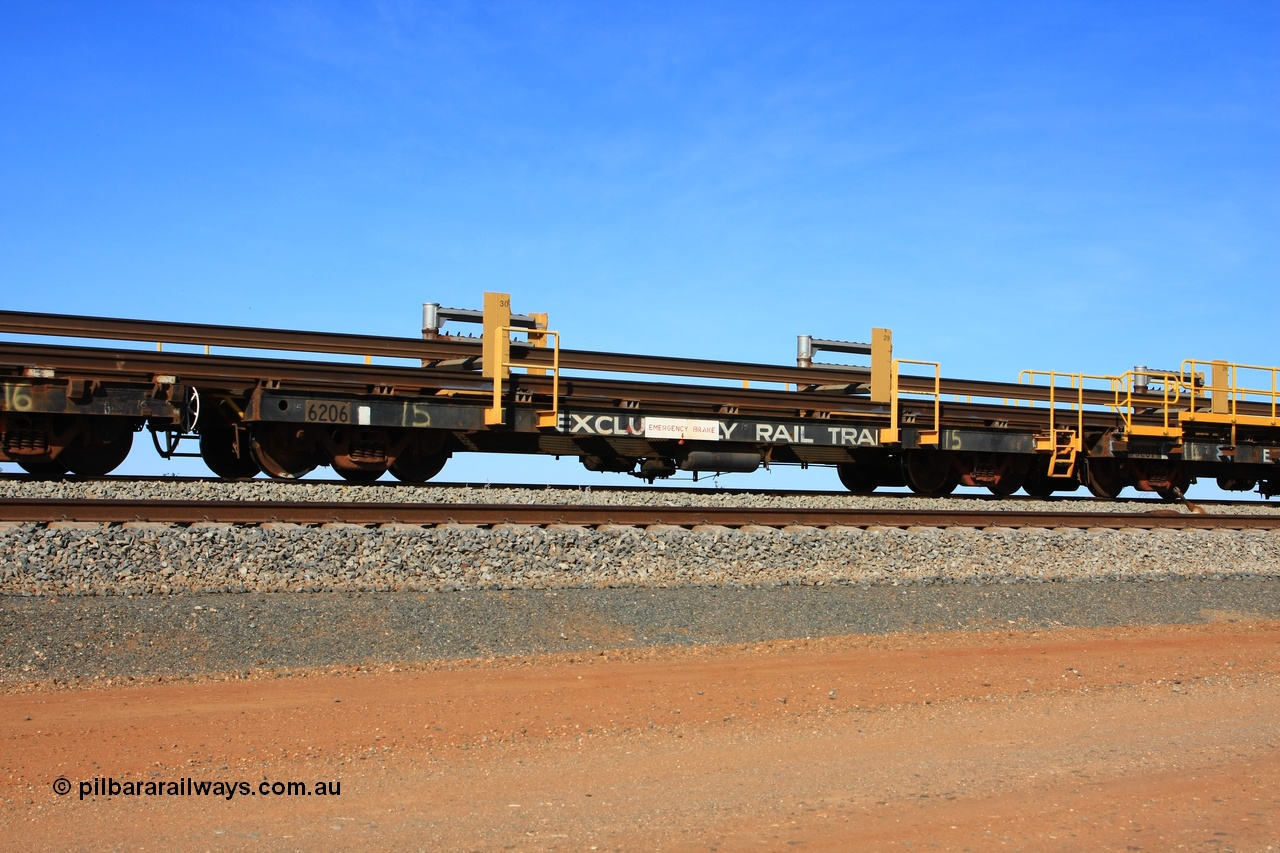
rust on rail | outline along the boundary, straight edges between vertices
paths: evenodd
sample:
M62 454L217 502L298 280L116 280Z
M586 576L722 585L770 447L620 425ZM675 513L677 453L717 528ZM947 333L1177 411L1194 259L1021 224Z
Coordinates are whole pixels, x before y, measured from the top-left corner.
M149 522L175 524L207 522L235 524L289 523L307 525L333 523L368 525L399 523L418 525L460 524L477 525L510 524L540 526L555 524L597 526L610 524L631 526L666 525L686 527L709 525L728 527L939 527L982 528L987 527L1149 529L1280 529L1280 514L1198 514L1163 511L1137 513L1115 512L1056 512L940 510L775 508L501 504L262 501L76 500L0 498L0 521L46 523L66 521L101 523Z

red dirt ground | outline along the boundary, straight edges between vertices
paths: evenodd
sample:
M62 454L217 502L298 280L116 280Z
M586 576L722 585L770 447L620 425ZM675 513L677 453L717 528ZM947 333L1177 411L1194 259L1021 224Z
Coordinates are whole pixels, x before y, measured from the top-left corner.
M27 686L0 696L0 846L6 849L241 849L608 850L1280 850L1280 623L1240 622L1204 626L852 637L739 646L479 661L429 668L255 674L250 680L153 683L70 691ZM78 783L97 777L136 782L267 781L341 782L340 796L88 796L81 800ZM72 792L59 797L51 787L60 775L71 781Z

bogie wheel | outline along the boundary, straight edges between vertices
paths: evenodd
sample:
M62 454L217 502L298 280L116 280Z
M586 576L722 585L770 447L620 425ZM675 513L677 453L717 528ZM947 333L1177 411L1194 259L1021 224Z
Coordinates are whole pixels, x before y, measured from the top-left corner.
M998 475L996 482L987 486L988 490L993 494L1000 497L1010 496L1023 487L1030 475L1030 467L1027 461L1008 461Z
M251 450L253 457L264 472L275 479L295 479L303 477L318 465L315 451L301 442L290 425L284 424L262 424L255 427L251 444Z
M429 480L441 471L451 454L446 451L439 451L435 453L423 453L410 450L399 455L389 467L392 474L402 482L411 483L420 483Z
M1056 491L1052 479L1038 464L1028 475L1023 484L1022 488L1029 496L1040 498L1048 498Z
M68 470L61 458L48 460L44 459L32 460L18 459L17 463L22 469L33 476L50 478L62 476Z
M906 485L917 494L929 497L940 497L950 494L958 484L958 478L947 457L935 451L910 451L903 455L902 468Z
M1084 479L1086 487L1096 497L1110 500L1116 498L1127 485L1119 466L1112 462L1096 459L1090 459L1085 461Z
M103 432L115 432L107 437L90 433L82 435L70 443L59 456L59 460L72 472L81 476L102 476L114 470L125 460L131 450L133 439L133 431L125 426Z
M861 495L869 495L874 492L878 484L863 471L862 467L855 463L838 463L837 468L838 476L841 482L851 493Z
M995 483L987 486L988 490L994 495L1001 497L1006 497L1015 493L1018 489L1023 487L1023 482L1016 478L1008 477L1002 477Z
M251 453L247 436L243 437L237 454L235 427L227 425L205 427L201 430L199 441L200 453L207 467L220 478L232 480L251 479L261 472L261 468Z
M332 465L333 469L341 477L348 482L356 484L366 484L375 482L386 472L386 468L372 468Z
M1167 489L1158 489L1157 494L1162 500L1171 502L1185 500L1185 493L1191 484L1191 478L1188 476L1181 476Z

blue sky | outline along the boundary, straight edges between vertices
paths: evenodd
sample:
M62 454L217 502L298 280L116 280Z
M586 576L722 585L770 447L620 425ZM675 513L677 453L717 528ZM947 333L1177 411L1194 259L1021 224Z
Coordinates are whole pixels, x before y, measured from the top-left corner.
M1116 374L1137 364L1174 365L1189 357L1280 364L1275 330L1280 300L1280 6L1272 3L632 3L28 3L0 1L0 300L6 308L415 336L423 301L478 308L485 289L511 291L517 311L548 311L566 346L772 362L792 361L796 334L864 340L871 326L893 327L899 356L940 360L947 375L1008 380L1029 367ZM576 463L453 460L444 478L581 480ZM127 465L168 472L145 446ZM832 487L835 477L809 471L803 483Z

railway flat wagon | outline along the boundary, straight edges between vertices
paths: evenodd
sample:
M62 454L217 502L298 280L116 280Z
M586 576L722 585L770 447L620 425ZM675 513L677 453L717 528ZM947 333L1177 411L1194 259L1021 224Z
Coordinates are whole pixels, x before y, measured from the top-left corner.
M796 365L776 365L563 349L545 314L513 314L509 294L486 293L481 311L424 305L422 337L386 337L0 311L0 459L36 476L105 476L122 463L139 433L146 432L162 457L198 455L221 478L297 478L325 465L350 482L372 482L388 473L405 482L427 482L458 452L521 453L576 457L590 471L628 473L650 482L677 474L747 472L773 465L834 465L844 486L859 494L900 485L922 495L946 495L960 485L1043 496L1084 486L1101 498L1113 498L1126 486L1178 500L1198 478L1213 478L1223 490L1280 493L1280 368L1191 359L1169 370L1140 367L1114 375L1025 370L1015 382L947 379L937 363L895 357L890 329L872 329L868 343L798 337ZM824 364L815 359L824 351L861 364ZM452 332L463 324L480 326L479 335Z

